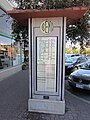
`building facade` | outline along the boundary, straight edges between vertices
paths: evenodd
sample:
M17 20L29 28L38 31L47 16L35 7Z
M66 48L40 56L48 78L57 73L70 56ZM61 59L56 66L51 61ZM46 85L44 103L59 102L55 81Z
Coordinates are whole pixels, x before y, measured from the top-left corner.
M12 30L12 26L11 28L12 22L12 18L6 14L5 10L13 8L9 3L4 0L1 2L0 3L0 69L6 69L4 68L15 66L20 64L24 61L24 57L23 52L21 48L20 43L15 41L16 40L12 39L12 34L11 36ZM22 53L22 57L21 55Z

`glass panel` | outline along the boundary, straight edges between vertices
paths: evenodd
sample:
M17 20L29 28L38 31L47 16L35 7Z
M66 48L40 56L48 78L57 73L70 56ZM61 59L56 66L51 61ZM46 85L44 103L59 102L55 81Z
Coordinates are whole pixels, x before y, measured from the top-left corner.
M8 69L6 68L10 67L20 64L20 60L21 56L20 55L20 44L21 43L17 42L11 38L11 32L12 32L11 28L12 18L9 17L9 19L8 16L6 15L2 17L0 17L0 24L1 22L0 27L0 70L4 69ZM5 12L0 9L0 15L6 14L5 13ZM23 61L23 57L24 59L23 55L24 56L22 52L22 63ZM8 19L8 20L7 22L7 17Z
M12 38L3 37L5 36L0 36L0 70L5 69L9 67L10 67L20 64L20 46L19 42L15 42L17 41L10 39ZM23 59L23 56L22 57Z
M36 87L37 85L37 91L53 92L56 92L56 51L57 41L57 37L37 37L37 50L36 48L37 52L36 50L37 54L37 80L36 85L37 83Z

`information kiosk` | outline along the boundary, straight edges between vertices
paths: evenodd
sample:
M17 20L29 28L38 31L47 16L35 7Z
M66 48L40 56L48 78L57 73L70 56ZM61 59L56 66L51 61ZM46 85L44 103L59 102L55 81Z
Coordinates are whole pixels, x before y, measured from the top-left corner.
M29 37L29 93L28 106L28 110L32 112L40 112L47 113L60 114L64 114L65 112L65 107L64 90L65 70L65 46L66 26L66 18L78 19L83 16L88 9L87 7L73 7L75 8L70 8L55 10L17 10L7 11L7 13L17 20L23 24L26 24L28 19Z
M30 52L29 52L31 57L29 58L30 60L30 71L31 71L29 75L30 79L30 88L29 86L30 94L28 103L29 107L29 111L36 111L50 113L54 113L58 114L60 113L64 114L65 110L64 90L64 75L65 71L64 66L65 61L64 60L65 39L66 23L66 18L64 17L55 17L51 18L47 17L48 18L33 18L32 21L32 41L30 44ZM29 29L31 25L31 19L29 19ZM31 33L30 30L29 33Z

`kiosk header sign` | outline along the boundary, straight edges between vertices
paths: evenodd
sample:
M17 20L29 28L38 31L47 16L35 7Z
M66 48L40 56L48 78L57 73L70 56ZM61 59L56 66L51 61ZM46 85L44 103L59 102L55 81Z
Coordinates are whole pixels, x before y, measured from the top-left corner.
M42 32L46 34L48 34L52 32L53 30L53 23L50 21L46 20L42 22L40 27Z

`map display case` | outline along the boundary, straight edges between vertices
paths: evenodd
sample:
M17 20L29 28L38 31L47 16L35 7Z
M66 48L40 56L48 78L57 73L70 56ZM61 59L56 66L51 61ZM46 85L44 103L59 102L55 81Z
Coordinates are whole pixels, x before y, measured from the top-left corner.
M56 56L57 50L57 37L37 37L36 42L37 46L36 49L37 47L36 52L37 55L36 59L37 57L36 63L37 61L36 65L37 63L36 76L36 90L38 91L51 92L55 92L57 91L56 82L57 84L56 73L56 60L57 54Z

